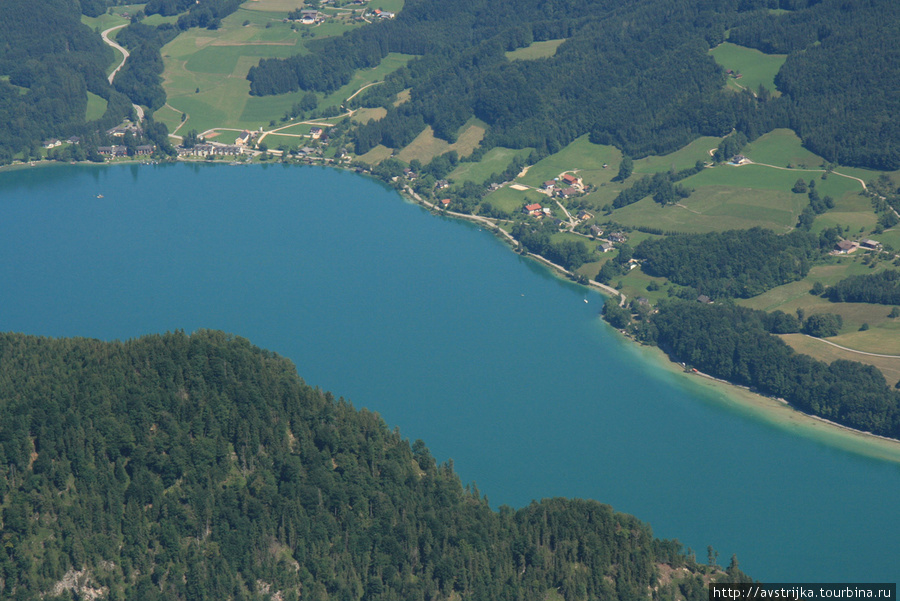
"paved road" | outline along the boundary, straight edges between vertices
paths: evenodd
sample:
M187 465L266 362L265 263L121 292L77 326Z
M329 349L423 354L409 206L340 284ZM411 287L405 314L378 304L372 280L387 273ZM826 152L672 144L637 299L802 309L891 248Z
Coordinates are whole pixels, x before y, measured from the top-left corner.
M110 28L101 33L102 38L105 43L123 54L123 60L109 76L108 79L110 84L112 84L117 74L121 70L130 54L126 49L109 38L109 34L127 26L127 23ZM138 121L142 121L144 118L144 112L143 108L136 104L133 104L134 109L137 116Z

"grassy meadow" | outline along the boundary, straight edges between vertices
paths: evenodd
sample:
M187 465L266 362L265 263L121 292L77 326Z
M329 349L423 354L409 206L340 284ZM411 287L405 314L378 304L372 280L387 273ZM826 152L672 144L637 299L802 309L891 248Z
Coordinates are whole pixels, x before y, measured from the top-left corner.
M736 45L728 42L724 42L709 52L717 62L725 68L741 74L741 79L728 78L727 85L734 89L746 88L754 92L761 86L779 96L774 80L776 75L785 61L787 55L765 54L758 50Z
M163 77L169 105L175 110L159 110L155 116L173 130L180 120L180 113L188 114L188 121L182 129L203 132L216 127L229 127L241 129L257 129L281 118L306 93L302 91L272 96L254 97L249 95L248 70L263 58L283 58L307 52L305 42L312 33L318 37L340 34L358 25L341 23L326 23L316 27L299 26L296 30L281 20L289 9L297 7L295 2L286 10L282 10L286 4L275 0L261 0L249 3L223 20L221 28L215 32L193 29L183 33L162 49L165 66ZM325 97L320 97L320 108L339 105L363 85L377 81L406 63L412 57L391 53L375 68L358 72L346 86Z
M824 298L810 294L811 286L817 282L830 286L849 276L876 273L882 269L883 261L872 267L863 264L864 252L858 251L852 255L834 258L830 264L814 266L803 280L780 286L754 298L737 301L742 305L767 311L781 310L787 313L794 313L799 309L807 315L819 313L833 313L841 315L844 323L839 335L828 339L834 343L864 352L900 355L900 320L889 318L891 306L863 303L833 303ZM869 328L863 332L859 329L866 323Z
M535 42L526 47L505 53L508 60L534 60L542 58L548 58L554 56L559 46L567 40L558 38L557 40L551 40Z
M537 203L558 210L558 208L547 195L532 189L524 190L515 190L508 186L503 187L485 196L485 200L489 202L495 207L513 214L521 212L525 204Z
M495 147L489 151L477 162L468 162L460 163L448 176L449 181L460 183L468 181L482 183L494 173L503 173L515 158L528 156L531 152L531 148L521 149L512 149L500 147Z
M544 181L551 180L558 177L565 172L576 172L587 183L598 185L602 182L607 182L615 176L621 159L621 153L614 147L594 144L589 141L588 136L584 135L578 138L556 154L548 156L529 168L528 172L515 180L519 183L532 186L541 186ZM609 165L604 169L603 164Z
M487 125L477 119L472 118L460 128L457 134L457 141L452 144L434 136L432 128L428 126L407 146L396 155L398 159L408 163L414 159L418 159L425 165L435 157L454 150L461 156L469 156L481 141L487 129Z
M87 103L85 119L88 121L94 120L100 118L105 113L107 106L107 102L105 99L90 92L87 92Z
M831 345L824 341L801 334L789 334L779 336L797 352L807 355L824 362L830 363L839 359L851 361L855 361L874 366L882 372L890 386L900 381L900 358L880 357L858 353L841 349Z

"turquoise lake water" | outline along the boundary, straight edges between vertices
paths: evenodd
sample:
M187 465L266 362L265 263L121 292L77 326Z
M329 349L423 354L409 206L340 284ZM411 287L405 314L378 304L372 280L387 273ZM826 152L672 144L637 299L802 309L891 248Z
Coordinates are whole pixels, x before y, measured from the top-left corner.
M724 565L735 552L743 569L760 580L806 582L897 582L900 572L900 465L848 453L768 424L722 403L717 395L646 360L597 318L603 297L559 280L472 225L433 216L377 183L350 173L311 167L136 166L56 167L0 173L0 329L42 335L125 339L175 329L215 328L235 333L293 360L304 380L375 411L410 440L423 438L440 462L451 458L464 483L474 481L493 505L522 506L539 497L564 496L597 499L651 523L657 535L681 540L705 561L707 544L716 548Z

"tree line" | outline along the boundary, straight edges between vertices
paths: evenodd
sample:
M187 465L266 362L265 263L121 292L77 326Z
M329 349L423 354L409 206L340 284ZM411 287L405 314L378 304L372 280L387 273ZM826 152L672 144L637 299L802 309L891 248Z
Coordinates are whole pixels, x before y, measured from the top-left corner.
M0 164L10 163L14 155L24 151L29 156L40 156L40 142L50 137L87 136L98 129L107 128L117 124L131 112L130 104L108 84L105 70L114 58L112 50L103 44L99 36L81 23L78 4L60 0L48 0L39 4L25 0L5 0L0 7L0 76L0 98ZM96 123L89 124L85 122L88 91L107 100L107 111Z
M679 543L654 538L648 525L594 501L549 499L515 510L505 506L494 512L474 485L463 487L449 462L438 464L421 440L411 444L374 414L303 383L290 361L221 332L201 331L189 336L179 332L120 342L0 334L0 500L4 544L0 548L0 596L24 601L72 599L85 591L51 591L65 574L84 571L78 580L114 601L182 600L345 599L425 600L433 598L543 600L551 589L568 601L599 597L635 601L653 593L660 599L705 600L704 572L717 579L745 579L735 567L726 574L701 568ZM662 585L659 564L688 568L684 577Z
M419 132L423 121L440 137L452 142L459 127L474 115L492 126L482 145L532 149L551 154L586 132L595 143L613 144L632 157L669 153L701 135L721 136L735 129L749 141L778 126L797 130L806 145L832 162L886 169L900 167L900 127L891 119L900 101L887 93L899 70L900 34L894 26L900 10L891 0L873 0L848 10L845 1L798 2L789 13L773 15L765 2L690 3L686 2L603 3L575 2L553 8L551 18L545 7L531 0L503 3L424 0L406 8L394 20L363 28L341 37L310 43L311 55L264 60L250 71L251 93L261 95L282 93L299 89L330 92L347 83L354 70L376 66L389 51L420 55L356 101L362 105L392 108L395 93L410 88L411 100L398 107L391 126L408 131L400 141ZM783 95L775 97L766 89L736 94L723 90L724 72L708 55L708 49L722 42L727 28L734 43L790 54L777 80ZM528 61L508 61L503 53L537 41L566 38L553 57ZM358 128L361 149L376 146L385 129L374 122Z
M797 230L787 235L778 235L770 230L754 228L749 230L735 230L702 234L684 234L642 241L634 250L634 257L643 261L642 269L650 275L665 277L679 285L692 287L696 292L714 298L748 298L780 285L801 279L807 274L814 260L821 256L822 248L830 250L836 235L833 231L817 236Z
M661 301L656 312L634 326L637 338L659 346L674 359L713 376L785 400L797 409L853 428L900 439L900 392L891 389L876 367L839 359L829 364L795 352L773 333L788 333L799 325L798 319L780 312L770 314L726 303L707 304L673 299ZM831 327L835 317L818 313L807 318L804 330L808 332ZM631 327L630 315L622 316L625 309L606 306L604 312L615 327Z

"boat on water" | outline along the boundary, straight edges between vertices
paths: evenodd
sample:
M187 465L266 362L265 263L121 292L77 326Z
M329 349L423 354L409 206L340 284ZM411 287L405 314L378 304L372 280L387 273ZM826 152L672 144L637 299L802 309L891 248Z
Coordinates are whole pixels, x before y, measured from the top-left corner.
M104 195L100 194L99 194L95 197L99 199L105 198L104 197Z

